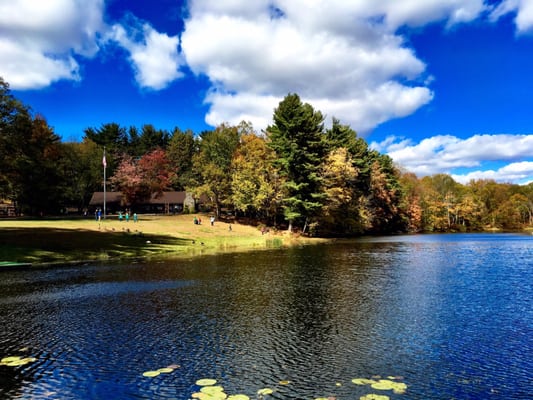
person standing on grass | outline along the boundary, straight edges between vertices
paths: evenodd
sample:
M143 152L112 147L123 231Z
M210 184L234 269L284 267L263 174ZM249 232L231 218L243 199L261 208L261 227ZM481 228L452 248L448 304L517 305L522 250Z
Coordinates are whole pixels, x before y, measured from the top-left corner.
M210 218L210 222L211 226L214 226L215 218L216 217L212 216Z

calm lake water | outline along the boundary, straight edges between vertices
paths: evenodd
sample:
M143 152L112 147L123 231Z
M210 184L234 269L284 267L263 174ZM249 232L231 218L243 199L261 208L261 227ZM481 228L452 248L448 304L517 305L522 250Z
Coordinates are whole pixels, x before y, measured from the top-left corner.
M520 399L533 398L533 236L513 234L451 234L369 238L301 248L204 257L198 259L122 265L93 265L34 271L4 271L0 273L0 358L11 356L35 357L36 361L20 367L0 366L0 399L188 399L200 388L194 383L201 378L215 378L228 394L244 393L254 400L259 389L273 388L272 399L312 399L331 396L339 399L357 399L368 393L386 394L392 399ZM405 395L353 384L352 378L391 377L408 385ZM145 371L158 369L174 364L175 371L150 378L142 376Z

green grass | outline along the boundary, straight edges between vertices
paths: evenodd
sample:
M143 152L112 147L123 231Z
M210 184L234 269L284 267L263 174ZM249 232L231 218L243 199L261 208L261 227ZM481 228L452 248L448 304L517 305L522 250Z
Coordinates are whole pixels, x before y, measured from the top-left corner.
M141 216L138 223L120 221L112 216L100 223L90 219L78 219L0 220L0 267L20 263L44 264L51 263L64 263L139 258L192 256L225 252L288 246L295 243L309 242L309 239L296 239L288 235L276 234L262 235L256 227L232 223L231 232L227 223L217 221L214 226L208 225L193 225L193 215L181 215L179 216ZM207 216L203 216L203 220L208 220Z

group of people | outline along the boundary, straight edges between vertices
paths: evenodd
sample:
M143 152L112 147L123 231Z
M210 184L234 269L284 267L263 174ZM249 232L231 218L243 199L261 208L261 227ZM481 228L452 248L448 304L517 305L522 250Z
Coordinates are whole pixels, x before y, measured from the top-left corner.
M127 222L129 222L130 218L130 214L128 210L124 214L120 211L119 211L118 215L118 219L121 223L124 219ZM133 222L138 222L138 217L137 213L134 213L133 216Z
M201 218L195 216L193 220L194 224L197 225L201 225ZM213 226L214 226L215 218L216 217L212 216L210 218L210 225Z

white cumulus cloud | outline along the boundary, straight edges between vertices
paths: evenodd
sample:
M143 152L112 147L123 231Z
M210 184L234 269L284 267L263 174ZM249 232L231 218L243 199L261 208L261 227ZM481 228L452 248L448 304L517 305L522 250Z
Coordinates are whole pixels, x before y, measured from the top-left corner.
M135 78L140 87L158 90L163 88L173 81L184 76L179 68L184 63L178 51L179 39L176 35L172 37L166 34L157 32L149 24L138 21L134 18L130 18L129 24L117 24L113 26L107 38L116 42L122 47L128 51L130 55L130 61L135 72Z
M533 135L521 135L500 134L496 135L475 135L464 140L451 135L440 135L424 139L417 143L400 138L390 137L380 143L372 142L371 147L390 156L401 167L420 176L432 175L439 173L447 173L452 175L458 182L465 183L472 179L492 179L504 182L525 183L530 181L533 177ZM496 161L509 163L497 169L486 168L485 164ZM458 172L466 169L475 169L467 172Z
M79 80L79 66L73 55L92 57L98 50L96 36L103 26L104 0L49 0L40 2L29 0L0 1L0 75L15 89L41 88L49 85L53 82L62 79Z
M235 123L247 117L259 129L263 129L272 116L273 110L287 93L298 93L304 102L308 102L329 117L336 117L363 134L384 121L408 115L432 100L434 94L425 84L425 65L397 32L401 26L422 26L433 21L446 21L448 26L473 20L486 10L483 0L407 0L400 2L396 0L371 1L315 0L190 0L189 14L182 37L182 47L187 63L194 73L206 75L212 83L213 89L206 99L211 108L206 120L210 125L225 122ZM252 110L241 102L245 98L252 104Z
M524 162L512 163L497 169L478 170L463 174L451 174L452 178L458 182L465 184L472 180L487 179L509 183L507 182L522 184L527 184L533 182L533 162L529 161L522 161Z

